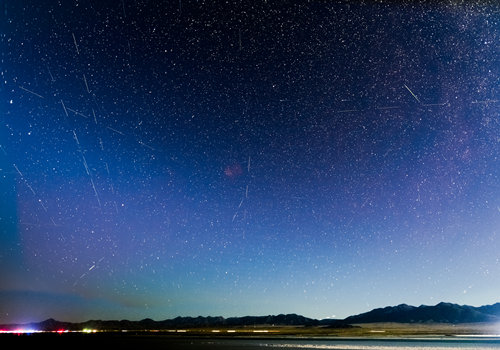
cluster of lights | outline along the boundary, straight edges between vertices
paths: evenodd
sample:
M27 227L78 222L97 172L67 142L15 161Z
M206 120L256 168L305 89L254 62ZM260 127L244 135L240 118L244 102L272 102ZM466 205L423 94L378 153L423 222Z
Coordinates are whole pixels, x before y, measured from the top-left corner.
M78 332L90 334L91 333L96 333L97 331L98 330L92 329L84 329L80 331L70 331L65 329L61 329L54 331L44 331L32 329L23 329L5 330L1 330L0 328L0 334L19 334L17 335L25 334L46 333L53 333L62 334L72 332Z
M17 329L13 330L0 330L0 334L27 334L38 333L42 333L42 331L31 329Z
M88 333L86 334L95 333L98 331L95 329L90 329L86 328L81 331L84 333Z
M98 332L99 330L86 328L78 331L72 331L65 329L61 329L53 331L44 331L32 329L24 329L4 330L0 329L0 334L15 334L19 335L24 334L47 333L55 333L59 334L70 333L70 332L75 333L82 333L89 334ZM258 330L253 330L252 333L272 333L279 332L279 330L274 330L260 329ZM188 330L182 329L175 330L167 330L167 332L171 332L184 333L188 332ZM210 331L213 333L219 333L223 331L216 329ZM236 330L226 330L227 333L236 333ZM158 332L158 330L153 330L150 332ZM122 330L122 332L127 332L126 330Z

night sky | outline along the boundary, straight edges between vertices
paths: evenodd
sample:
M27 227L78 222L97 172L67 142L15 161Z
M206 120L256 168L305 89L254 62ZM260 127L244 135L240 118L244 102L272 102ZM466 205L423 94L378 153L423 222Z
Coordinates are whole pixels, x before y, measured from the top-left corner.
M279 1L7 0L1 1L0 170L0 322L40 321L51 317L65 322L99 319L161 320L178 316L235 316L295 313L314 318L342 318L378 307L403 303L433 305L443 301L476 306L500 302L500 6L493 1L450 1L432 5L408 1Z

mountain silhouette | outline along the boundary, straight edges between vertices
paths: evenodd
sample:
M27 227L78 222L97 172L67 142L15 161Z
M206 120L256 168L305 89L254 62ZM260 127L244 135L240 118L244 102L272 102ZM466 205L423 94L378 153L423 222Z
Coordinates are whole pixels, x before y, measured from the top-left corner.
M403 304L381 308L378 308L368 312L348 317L344 321L349 324L358 323L392 322L409 323L423 322L448 323L466 323L489 322L495 322L500 321L500 303L478 307L441 302L433 306L422 305L418 307Z
M229 318L208 316L188 317L180 317L159 321L155 321L149 318L138 321L120 320L93 320L77 323L61 322L53 319L49 319L38 323L22 324L0 325L0 329L7 330L13 330L22 328L27 329L34 329L42 331L73 330L91 329L102 330L160 330L186 328L234 327L255 326L325 326L333 328L348 328L353 327L340 320L329 319L327 320L318 320L309 318L295 314L282 314L278 315L258 316L233 317Z
M350 316L344 319L328 319L318 320L295 314L286 314L262 316L249 316L225 318L220 316L179 317L158 321L147 318L139 321L119 320L93 320L77 323L63 322L52 319L48 319L38 323L0 325L1 330L13 330L21 328L45 331L94 329L99 330L160 330L188 328L234 327L257 326L317 326L333 328L352 328L354 324L390 322L403 323L447 323L456 324L461 323L500 322L500 303L476 307L442 302L433 306L422 305L417 307L405 304L374 309L368 312Z

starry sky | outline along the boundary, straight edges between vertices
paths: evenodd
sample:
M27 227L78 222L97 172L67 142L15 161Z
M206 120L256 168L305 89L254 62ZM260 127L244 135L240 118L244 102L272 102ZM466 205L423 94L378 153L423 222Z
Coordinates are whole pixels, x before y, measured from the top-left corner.
M178 316L235 316L295 313L314 318L342 318L378 307L403 303L433 305L441 301L478 306L500 301L500 83L500 6L492 1L443 1L438 4L410 1L291 1L9 0L1 1L0 168L0 323L40 321L51 317L65 322L99 319L161 320Z

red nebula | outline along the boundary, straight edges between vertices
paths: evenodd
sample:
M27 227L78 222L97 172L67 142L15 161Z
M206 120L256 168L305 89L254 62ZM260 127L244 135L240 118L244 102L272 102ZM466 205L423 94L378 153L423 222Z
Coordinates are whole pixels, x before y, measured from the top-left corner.
M240 164L232 164L225 167L224 173L227 177L231 178L235 178L239 176L243 173L242 166L241 168Z

